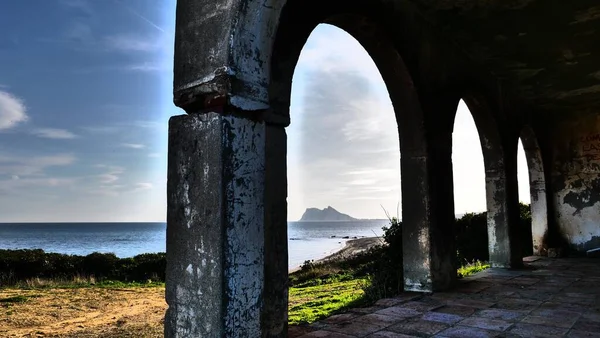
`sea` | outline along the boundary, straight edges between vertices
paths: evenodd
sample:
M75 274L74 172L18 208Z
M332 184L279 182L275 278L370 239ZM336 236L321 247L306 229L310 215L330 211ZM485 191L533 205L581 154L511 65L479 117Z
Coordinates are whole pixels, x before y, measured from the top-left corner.
M112 253L121 258L132 257L139 254L146 253L166 252L166 223L0 223L0 249L41 249L48 252L78 255L87 255L93 252ZM382 227L389 224L389 220L365 220L363 221L295 222L288 222L288 264L291 269L299 266L308 260L317 260L342 249L348 239L382 236L383 232Z

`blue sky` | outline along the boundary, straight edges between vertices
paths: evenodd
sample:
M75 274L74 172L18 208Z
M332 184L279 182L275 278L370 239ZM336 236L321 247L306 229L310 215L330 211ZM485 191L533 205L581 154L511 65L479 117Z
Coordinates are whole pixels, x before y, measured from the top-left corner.
M166 213L167 118L183 112L172 105L172 64L175 0L21 0L6 1L0 14L0 118L0 222L127 221L164 221ZM291 108L292 124L289 128L289 220L299 219L305 208L331 206L356 217L383 218L382 206L394 214L400 199L400 180L397 130L390 101L378 71L368 55L352 37L334 27L321 24L313 33L304 49L295 73ZM454 156L456 199L456 212L485 209L484 171L477 133L466 107L459 107L455 129ZM528 201L525 171L520 170L521 198Z

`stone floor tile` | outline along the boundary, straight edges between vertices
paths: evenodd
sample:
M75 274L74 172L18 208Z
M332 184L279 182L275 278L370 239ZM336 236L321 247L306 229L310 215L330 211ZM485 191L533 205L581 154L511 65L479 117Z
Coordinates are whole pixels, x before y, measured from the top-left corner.
M497 337L501 332L496 331L492 331L478 328L456 325L458 326L451 327L445 330L440 332L436 337L444 337L473 338L480 338Z
M557 309L580 313L585 313L590 311L589 305L584 305L567 303L563 303L551 301L547 302L544 302L541 306L540 304L540 308Z
M502 320L509 322L514 322L518 321L522 319L527 315L528 311L509 310L492 308L490 309L486 309L478 311L475 316L493 319L497 319Z
M509 328L509 333L517 334L526 337L537 337L544 338L559 337L563 337L567 333L568 329L561 328L551 327L540 325L531 324L523 323L519 323L514 325L510 330Z
M434 312L453 314L465 317L473 315L476 311L476 309L474 308L464 306L452 305L447 305L440 308L435 309Z
M541 301L547 301L554 297L555 293L549 292L545 292L533 289L529 289L527 290L518 291L517 293L518 297L526 299L529 299Z
M391 325L407 319L405 318L380 314L374 313L373 314L369 314L362 316L359 317L355 319L357 321L369 323L378 323Z
M385 308L386 307L378 306L373 306L369 307L366 307L350 309L347 311L355 313L364 314L372 313Z
M440 307L444 304L438 301L434 302L414 301L412 301L402 304L402 307L415 310L415 311L424 312L430 311Z
M376 322L378 323L373 322L367 323L359 321L354 322L346 325L337 325L329 327L327 330L354 336L359 337L364 337L370 334L381 330L389 325L388 323Z
M545 316L536 316L530 315L526 317L520 322L525 323L543 325L548 326L564 328L571 328L575 322L576 318L572 319L566 318L561 318Z
M445 324L452 325L464 319L464 317L459 315L440 312L427 312L420 318L423 320L443 323Z
M512 323L503 320L486 318L482 317L469 317L458 323L463 326L467 326L496 331L504 331L510 327Z
M378 331L366 337L369 338L411 338L416 336L401 334L403 333L399 333L383 330L385 331Z
M593 332L577 330L570 330L568 334L567 333L567 337L572 338L600 338L600 332Z
M464 299L456 299L448 301L448 305L452 305L465 306L469 307L482 309L484 308L488 308L494 305L496 303L487 301L475 300L463 298Z
M587 320L596 322L600 322L600 312L587 312L582 314L581 313L581 317Z
M331 316L321 321L324 323L329 324L339 324L349 322L355 318L359 316L359 314L353 313L342 313L344 314L339 314Z
M540 306L543 303L540 301L528 299L514 298L506 298L495 305L496 308L511 310L532 310Z
M555 302L572 304L585 305L591 305L595 303L596 302L595 297L589 297L589 296L585 298L576 297L572 297L560 294L553 297L552 297L551 301Z
M298 337L301 338L356 338L355 336L343 334L335 332L328 331L322 330L318 330L320 331L314 331L305 335Z
M423 295L415 292L405 292L393 298L387 298L378 300L375 304L378 306L393 306L410 301L419 299L423 297Z
M514 284L526 286L529 286L540 282L540 278L522 277L516 277L518 278L514 278L506 282L508 284Z
M381 314L395 317L406 318L413 317L422 314L422 312L417 311L413 309L406 308L399 306L392 306L394 307L390 307L374 312L377 314Z
M394 325L386 328L387 331L391 331L400 333L404 334L420 336L430 336L435 334L447 328L448 325L441 323L437 322L433 322L422 320L416 319L418 320L411 320Z
M557 319L565 319L572 320L574 323L580 317L580 313L576 312L568 311L560 308L556 309L539 308L530 312L530 315L535 316L547 317Z
M600 322L589 320L585 318L579 318L581 319L577 320L573 326L573 329L584 331L596 332L600 332Z

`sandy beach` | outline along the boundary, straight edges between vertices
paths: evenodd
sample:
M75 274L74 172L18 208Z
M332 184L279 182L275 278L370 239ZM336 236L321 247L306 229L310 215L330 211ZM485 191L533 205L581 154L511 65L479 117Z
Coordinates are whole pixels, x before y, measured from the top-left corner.
M347 240L344 246L339 250L327 256L317 260L315 260L315 263L325 262L329 260L333 260L345 258L353 255L367 250L372 247L385 244L383 238L375 237L366 237L368 238L363 238ZM300 266L290 268L289 273L292 273L299 270Z

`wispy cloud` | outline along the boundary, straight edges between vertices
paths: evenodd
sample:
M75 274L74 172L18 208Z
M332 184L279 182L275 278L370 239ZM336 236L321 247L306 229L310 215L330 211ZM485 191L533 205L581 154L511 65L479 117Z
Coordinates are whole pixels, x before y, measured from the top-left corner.
M39 129L34 129L31 133L41 138L56 139L73 139L79 136L69 131L64 129L48 128L37 128Z
M17 176L21 178L32 175L36 175L38 176L43 174L45 169L50 167L67 166L71 165L76 161L76 157L71 154L56 154L58 155L35 156L26 157L22 156L0 155L0 174L12 176Z
M15 96L5 91L0 91L0 130L4 130L12 128L23 122L27 121L29 119L26 113L26 107L23 101Z
M152 153L148 154L148 157L153 158L157 158L161 157L161 154L159 153Z
M120 175L124 173L125 169L121 167L117 166L99 165L95 166L97 167L106 169L107 170L103 173L97 176L100 183L105 184L111 184L119 180L120 179Z
M157 50L160 48L161 42L160 38L152 37L146 37L130 34L120 34L122 35L117 35L105 37L104 42L106 46L109 50L112 50L128 52L152 52Z
M135 187L132 192L147 190L154 188L152 183L145 182L141 182L143 183L137 183L136 182Z
M119 0L115 0L115 2L119 4L125 8L131 13L145 22L159 31L163 33L165 32L165 30L146 17L142 15L141 14L130 7L124 4L123 2Z
M122 143L121 146L126 148L135 149L141 149L145 148L145 145L141 144L127 143Z
M64 6L70 8L78 10L83 12L87 14L91 14L93 11L92 12L92 7L89 1L85 0L59 0L59 3Z

